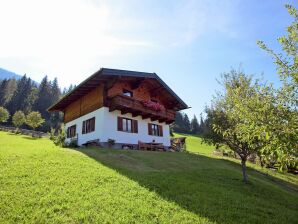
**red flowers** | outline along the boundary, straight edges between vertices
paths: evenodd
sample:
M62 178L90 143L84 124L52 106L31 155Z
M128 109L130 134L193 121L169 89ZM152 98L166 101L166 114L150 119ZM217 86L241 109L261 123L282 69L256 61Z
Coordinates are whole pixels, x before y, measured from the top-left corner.
M149 100L147 101L143 100L142 102L144 106L153 110L158 111L164 111L165 109L166 108L162 105L156 102L153 102Z

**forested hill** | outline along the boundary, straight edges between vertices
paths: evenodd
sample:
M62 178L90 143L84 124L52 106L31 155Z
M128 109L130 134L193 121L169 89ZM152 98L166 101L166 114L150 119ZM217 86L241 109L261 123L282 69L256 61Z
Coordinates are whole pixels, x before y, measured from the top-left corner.
M38 111L45 120L44 124L37 130L45 131L49 131L51 127L55 128L59 127L62 120L62 115L59 113L48 113L47 108L60 99L63 95L72 90L74 87L72 84L68 89L64 88L61 92L61 88L59 87L57 77L53 80L49 80L47 76L42 79L40 83L37 83L25 75L18 78L13 77L11 78L7 78L0 80L0 107L3 107L7 109L10 115L9 119L4 125L12 125L12 117L17 111L21 111L27 114L33 111Z
M13 72L7 70L2 68L0 68L0 80L13 78L18 79L20 79L22 76Z

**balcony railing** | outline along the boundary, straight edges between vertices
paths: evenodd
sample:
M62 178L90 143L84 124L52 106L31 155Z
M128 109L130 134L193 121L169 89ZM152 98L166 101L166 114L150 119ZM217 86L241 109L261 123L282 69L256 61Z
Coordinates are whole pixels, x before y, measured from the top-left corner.
M108 101L109 111L120 110L122 114L131 113L133 117L138 116L142 116L143 119L151 118L152 121L157 120L161 122L172 123L175 119L175 111L166 109L165 110L157 111L147 107L140 101L130 97L121 95L116 95L116 96L109 98Z

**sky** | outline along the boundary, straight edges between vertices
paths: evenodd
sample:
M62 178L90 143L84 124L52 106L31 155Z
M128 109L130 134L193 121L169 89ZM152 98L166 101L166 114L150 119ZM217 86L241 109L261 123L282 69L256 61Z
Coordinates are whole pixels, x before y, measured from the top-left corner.
M292 20L285 9L283 4L290 3L298 8L298 1L291 0L147 0L31 0L0 0L0 67L22 75L26 74L38 82L46 75L51 79L57 77L61 87L67 87L71 84L78 84L102 67L157 73L191 108L185 111L191 118L195 113L198 117L220 87L217 81L222 73L241 67L247 74L251 74L278 85L279 81L272 59L256 45L256 40L262 40L275 51L280 51L277 38L285 34L285 30Z

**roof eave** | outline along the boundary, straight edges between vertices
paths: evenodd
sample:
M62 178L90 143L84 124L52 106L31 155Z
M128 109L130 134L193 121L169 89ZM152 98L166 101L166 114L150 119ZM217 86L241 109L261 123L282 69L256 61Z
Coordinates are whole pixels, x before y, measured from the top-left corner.
M62 111L62 110L58 108L54 109L60 102L70 95L80 87L95 76L102 72L103 68L99 68L101 69L99 70L90 76L82 82L72 90L64 96L57 102L49 107L47 110L49 112Z

